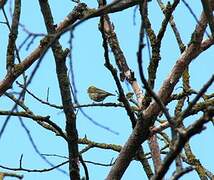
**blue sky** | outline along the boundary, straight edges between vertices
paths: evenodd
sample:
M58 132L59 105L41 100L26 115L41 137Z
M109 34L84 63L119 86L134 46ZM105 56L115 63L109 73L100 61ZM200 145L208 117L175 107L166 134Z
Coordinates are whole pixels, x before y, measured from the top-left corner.
M92 103L86 92L88 87L93 84L110 92L115 93L116 87L110 72L103 66L104 62L101 35L97 27L100 18L94 18L82 24L74 30L73 49L73 60L74 70L78 92L78 97L80 104ZM119 132L119 135L115 135L103 129L96 126L87 119L79 112L77 115L77 127L79 131L79 137L87 136L92 141L118 144L123 145L131 132L131 125L125 111L120 108L109 108L98 107L94 108L84 108L84 111L99 123ZM0 155L0 164L11 167L18 167L20 157L23 153L23 167L27 168L40 169L49 167L35 152L25 132L17 118L11 118L4 134L0 141L1 152ZM140 18L136 16L136 25L133 25L133 21L134 7L127 10L110 16L115 26L115 30L130 67L135 73L139 82L136 54L137 50ZM41 98L45 100L48 87L50 90L49 102L60 105L60 98L53 57L51 51L47 52L37 73L29 87L30 90ZM67 155L67 147L65 141L44 129L29 119L22 119L28 128L40 152L50 154ZM160 63L155 90L157 91L178 58L180 54L171 28L168 26L167 31L162 43L161 52L162 59ZM196 58L190 66L191 86L198 91L213 72L213 46L208 51ZM214 136L213 128L210 124L206 124L207 130L196 136L190 141L193 151L197 156L205 167L207 167L210 171L214 171L212 156L212 151L214 144L209 138ZM22 10L21 21L30 31L47 33L46 32L38 1L22 1ZM194 19L185 6L181 3L174 14L176 23L181 33L182 38L185 43L189 42L191 35L196 23ZM26 103L35 114L46 116L50 115L52 120L58 124L64 129L64 116L61 111L42 105L30 96L26 96ZM55 23L59 24L72 9L75 4L68 0L60 1L55 1L51 0L50 4L53 11ZM112 159L117 157L117 153L108 150L92 149L83 155L83 159L104 163L109 163ZM31 173L19 172L24 175L24 180L51 179L68 179L68 177L60 172L56 170L48 173ZM5 75L5 58L8 29L1 23L0 34L1 59L0 64L1 69L0 74L1 80ZM123 176L123 180L136 179L146 179L145 174L139 162L133 161ZM152 23L152 27L157 31L161 24L162 15L156 2L149 3L149 13ZM103 179L109 171L109 167L102 167L88 164L89 171L91 179ZM36 48L40 40L38 37L27 51L23 48L20 54L22 59ZM7 99L2 97L0 103L0 110L10 110L12 103ZM201 10L201 6L200 2L197 3L193 0L189 1L192 8L198 17ZM145 48L143 57L145 73L149 61L148 52ZM68 42L69 34L65 34L60 41L63 45L63 48L69 47ZM191 173L181 178L187 180L192 178L197 179L196 172ZM17 41L18 46L26 36L20 27L20 36ZM47 157L52 162L57 164L65 159L53 157ZM83 1L91 7L96 7L96 2L88 1ZM104 102L117 102L117 97L110 97ZM2 125L6 117L0 115L0 125ZM189 123L194 121L196 117L190 117L185 123ZM128 92L127 86L123 83L124 89ZM1 11L0 21L4 21ZM110 60L115 65L113 55ZM29 76L32 67L26 72ZM213 92L214 86L209 89L209 92ZM145 149L148 150L147 143L145 143ZM67 170L67 166L62 166L63 169ZM170 177L170 172L166 177ZM81 168L81 176L83 172Z

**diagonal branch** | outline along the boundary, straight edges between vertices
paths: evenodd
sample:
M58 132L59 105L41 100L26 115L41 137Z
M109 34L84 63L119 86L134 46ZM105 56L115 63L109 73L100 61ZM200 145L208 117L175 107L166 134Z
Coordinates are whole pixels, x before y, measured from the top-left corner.
M121 178L123 174L129 165L135 153L139 148L142 143L148 138L149 132L150 127L154 124L154 119L160 111L160 107L157 103L153 101L146 110L142 113L141 118L137 122L136 126L123 147L115 163L111 169L107 177L107 180L113 179L117 179ZM180 58L178 59L171 72L166 79L163 84L158 93L159 98L163 101L164 104L167 103L167 100L170 96L175 86L182 75L186 68L191 62L195 58L200 54L200 44L203 38L203 36L207 23L206 17L203 12L200 21L200 25L197 25L192 38L193 39L186 50L182 53Z
M212 11L209 1L210 0L201 0L201 2L203 6L204 11L206 15L209 25L212 35L213 38L214 36L214 21L213 17L214 19Z
M209 121L209 115L204 115L198 120L187 128L186 130L182 128L178 129L178 135L177 139L174 144L173 148L168 154L165 158L163 163L161 167L159 169L156 175L151 178L151 180L157 180L162 179L165 174L168 170L169 167L174 160L181 151L183 148L186 142L193 136L201 132L204 128L204 126L203 125Z
M45 52L46 52L50 45L50 41L54 41L52 37L48 36L46 36L40 41L40 45L28 56L20 63L14 66L11 70L11 71L6 74L5 78L1 81L0 82L0 95L1 97L3 93L11 87L13 83L16 79L18 77L25 71L36 61L40 58L41 58L44 53ZM84 16L84 11L87 11L86 5L82 3L79 3L68 16L64 19L64 21L60 23L56 30L58 33L63 31L64 28L73 23Z

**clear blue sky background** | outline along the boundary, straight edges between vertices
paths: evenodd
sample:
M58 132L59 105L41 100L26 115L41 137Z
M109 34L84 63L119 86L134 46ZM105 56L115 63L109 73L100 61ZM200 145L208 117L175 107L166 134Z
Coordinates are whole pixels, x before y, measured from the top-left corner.
M79 26L74 32L73 47L73 62L79 101L82 104L91 103L86 92L87 88L92 84L114 93L117 88L110 73L104 66L104 62L101 36L97 26L100 18L96 18L88 21ZM101 124L109 127L115 131L119 132L119 135L115 135L103 129L96 126L87 119L79 112L77 116L77 125L79 132L79 137L86 136L93 141L118 144L124 144L131 131L131 125L125 111L119 108L106 108L98 107L96 108L84 108L85 112ZM23 154L23 168L41 169L50 167L35 152L24 130L21 126L18 118L11 118L4 134L0 141L1 152L0 155L0 165L4 165L10 167L18 167L21 154ZM110 16L115 26L115 30L130 67L135 73L139 82L136 54L137 50L140 19L137 14L136 20L136 25L133 25L133 20L134 8L129 9ZM47 89L50 88L49 102L61 105L60 96L56 77L54 59L50 50L45 56L35 77L29 87L33 93L44 99L46 98ZM44 129L29 119L23 119L41 153L54 154L67 156L67 145L63 140L52 133ZM167 31L162 43L161 54L162 59L159 66L155 90L159 89L162 83L180 55L172 29L168 26ZM214 135L212 124L207 124L207 130L196 136L190 141L193 151L197 156L205 167L214 173L213 158L213 152L214 144L211 139ZM191 86L198 91L213 72L213 48L211 48L205 53L199 56L190 66ZM41 14L38 1L23 1L22 6L21 21L30 31L47 33L46 31ZM196 23L192 16L184 5L181 3L174 14L175 20L184 42L188 43ZM45 116L50 115L52 120L58 124L64 129L65 122L63 113L58 110L42 105L28 95L25 102L28 107L36 114ZM52 1L50 3L54 15L54 19L57 24L64 19L67 14L72 10L74 4L68 0L60 1ZM83 159L104 163L109 163L112 158L117 158L117 153L108 150L92 149L83 155ZM5 61L8 29L5 25L1 24L0 33L0 45L1 49L0 56L0 80L5 76ZM24 175L24 180L50 179L54 180L61 179L68 179L68 177L57 170L45 173L31 173L19 172ZM123 176L123 180L138 179L146 179L143 169L138 162L133 161ZM157 31L161 25L162 13L154 0L149 5L149 14L151 18L153 28ZM93 180L104 179L109 171L110 167L103 167L87 164L89 169L90 177ZM27 51L23 48L20 54L22 60L37 47L40 39L38 37ZM201 11L201 5L199 1L190 0L188 1L198 18ZM1 98L0 105L0 110L10 110L12 102L5 98ZM145 48L143 57L145 71L149 60L147 48ZM69 47L68 42L68 33L61 38L63 48ZM198 179L195 172L190 173L181 178L185 180L192 179ZM17 44L19 45L27 35L19 28L20 34ZM51 162L56 163L63 162L64 159L53 157L47 157ZM96 1L89 1L83 1L91 7L96 7ZM117 102L117 97L107 98L106 102ZM0 126L5 121L5 116L0 116ZM193 121L196 118L189 118L187 124ZM4 21L3 16L1 11L0 21ZM125 90L128 92L127 85L123 84ZM209 92L213 92L214 87L209 88ZM63 166L63 170L67 170L68 166ZM31 67L26 74L30 74ZM113 65L115 60L111 58ZM144 147L148 149L146 142ZM170 177L172 170L167 176ZM83 172L81 168L81 176ZM6 178L9 180L13 178Z

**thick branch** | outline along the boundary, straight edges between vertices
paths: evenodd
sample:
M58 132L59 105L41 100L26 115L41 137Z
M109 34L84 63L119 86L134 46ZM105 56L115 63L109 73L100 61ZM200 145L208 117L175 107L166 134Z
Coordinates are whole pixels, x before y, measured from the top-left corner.
M69 155L69 169L70 179L74 179L76 180L80 179L79 168L79 162L78 141L78 133L76 127L76 117L71 97L70 85L68 75L67 77L66 56L58 40L57 40L53 43L52 48L52 50L54 55L56 66L56 70L59 84L63 108L66 118L66 130L68 147ZM57 33L56 32L50 7L47 0L39 0L40 5L48 33L51 34Z
M122 149L115 163L111 169L107 177L108 180L113 179L120 179L131 161L131 160L135 153L139 148L142 143L148 138L149 133L149 129L154 123L153 118L157 116L160 111L158 104L153 101L150 105L145 111L142 115L143 119L138 120L136 125L132 133ZM158 93L159 98L165 103L166 103L179 79L182 75L184 71L191 61L195 58L200 54L200 44L203 38L203 36L207 22L204 14L202 14L199 26L198 24L194 33L194 41L192 41L187 49L183 52L181 56L177 61L171 72L167 78L164 82L161 88Z
M47 36L40 41L40 45L27 57L20 63L16 65L12 68L10 72L8 72L4 79L1 81L0 82L0 96L2 96L7 89L11 88L11 87L13 83L16 79L18 77L25 71L37 60L43 55L45 49L46 49L50 46L50 42L54 41L53 40L53 37ZM85 4L81 3L76 7L75 7L73 11L66 17L64 21L60 23L58 27L56 28L56 32L59 33L63 31L66 27L72 23L73 23L84 16L84 11L88 10L87 9Z
M7 70L10 70L14 65L14 61L15 59L14 54L16 47L16 43L15 43L17 38L18 32L18 26L20 17L21 7L21 0L16 0L15 3L14 12L13 16L12 25L10 30L9 39L7 50L7 62L6 66Z

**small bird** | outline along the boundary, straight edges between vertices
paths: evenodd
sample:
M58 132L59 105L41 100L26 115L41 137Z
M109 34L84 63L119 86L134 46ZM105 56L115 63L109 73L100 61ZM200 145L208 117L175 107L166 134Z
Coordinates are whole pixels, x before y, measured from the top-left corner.
M94 86L90 86L87 91L88 94L91 100L92 99L94 101L99 102L103 101L106 97L111 96L115 96L114 94L107 92L101 89L97 88Z

